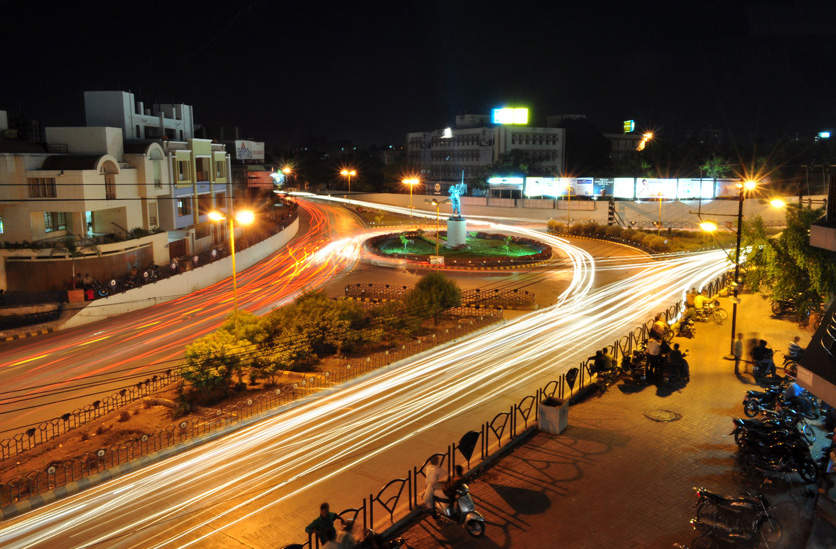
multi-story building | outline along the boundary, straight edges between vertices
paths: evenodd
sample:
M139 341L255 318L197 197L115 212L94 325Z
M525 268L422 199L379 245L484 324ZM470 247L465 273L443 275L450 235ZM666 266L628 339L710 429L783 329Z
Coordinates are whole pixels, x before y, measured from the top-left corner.
M441 129L428 132L411 132L407 134L407 163L419 171L426 182L452 183L456 181L484 176L487 169L504 158L509 153L516 152L528 165L532 174L557 175L564 169L565 130L561 128L538 127L523 125L491 125L489 115L458 115L455 127Z
M141 100L137 102L133 93L122 91L84 91L84 97L86 126L104 126L121 128L126 141L149 139L167 139L185 141L194 137L194 118L192 106L183 104L155 104L148 109Z

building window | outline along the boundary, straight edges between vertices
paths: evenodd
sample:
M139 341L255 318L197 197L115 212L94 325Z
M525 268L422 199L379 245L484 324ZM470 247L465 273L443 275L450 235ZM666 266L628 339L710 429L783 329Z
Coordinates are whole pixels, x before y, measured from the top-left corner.
M115 174L104 174L105 182L105 192L107 200L111 200L116 199L116 189Z
M65 212L44 212L44 231L49 232L66 230L67 226L67 217Z
M217 161L219 162L216 162L216 179L220 179L225 177L225 162L221 161Z
M188 175L189 171L189 161L177 161L178 171L178 181L184 181L190 179Z
M197 181L210 181L209 177L210 175L210 167L209 169L210 159L208 158L195 158L195 166Z
M186 197L188 198L178 199L177 204L177 208L178 216L185 216L191 214L191 204L192 198L190 197Z
M158 207L156 202L149 202L149 227L159 227L158 220Z
M153 164L153 177L154 187L158 189L162 188L161 177L161 168L162 160L158 159L154 159L156 160L152 160Z
M27 178L29 195L30 198L53 198L57 197L56 190L55 178Z
M0 235L4 234L5 233L4 226L4 220L1 216L0 219Z

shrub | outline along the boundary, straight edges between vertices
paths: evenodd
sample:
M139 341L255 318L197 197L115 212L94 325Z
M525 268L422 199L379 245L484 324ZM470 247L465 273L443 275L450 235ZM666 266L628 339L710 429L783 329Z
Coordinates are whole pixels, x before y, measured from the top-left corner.
M611 225L604 228L604 233L605 237L618 239L623 238L623 229L617 225Z
M557 221L553 219L549 219L547 223L547 227L550 232L557 233L564 233L566 229L566 225L564 223Z
M461 292L456 284L439 273L433 272L422 277L416 285L405 297L404 302L408 310L425 318L431 317L437 325L439 314L444 310L461 305Z

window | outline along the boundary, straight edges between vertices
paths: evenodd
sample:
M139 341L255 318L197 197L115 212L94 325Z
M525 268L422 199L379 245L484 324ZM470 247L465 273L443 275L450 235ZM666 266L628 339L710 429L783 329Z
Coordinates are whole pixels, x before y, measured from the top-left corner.
M4 226L4 220L1 216L0 219L0 234L4 234L5 233Z
M159 227L157 216L158 218L158 207L156 202L149 202L149 227Z
M195 158L195 169L196 173L197 181L209 181L210 171L210 158Z
M44 231L47 232L67 230L67 216L65 212L44 212Z
M189 173L189 161L177 161L178 171L178 181L190 180Z
M30 198L53 198L57 197L56 190L55 178L27 178L29 195Z
M217 162L216 163L216 179L224 178L225 176L225 162L223 161L219 161Z
M116 189L115 174L104 174L105 182L105 195L107 200L111 200L116 199Z
M185 216L191 214L191 205L192 197L185 197L187 198L178 199L177 206L178 216Z
M162 188L161 177L161 166L162 160L158 159L152 160L153 164L153 180L155 188L159 189Z

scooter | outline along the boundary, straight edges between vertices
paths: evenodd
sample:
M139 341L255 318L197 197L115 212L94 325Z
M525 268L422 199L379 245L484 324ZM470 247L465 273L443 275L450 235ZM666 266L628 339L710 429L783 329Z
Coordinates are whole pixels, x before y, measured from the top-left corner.
M484 517L476 510L467 484L462 484L457 488L455 498L450 504L446 505L441 501L436 500L435 505L438 517L445 521L462 525L469 534L474 537L480 537L484 534L486 525Z

